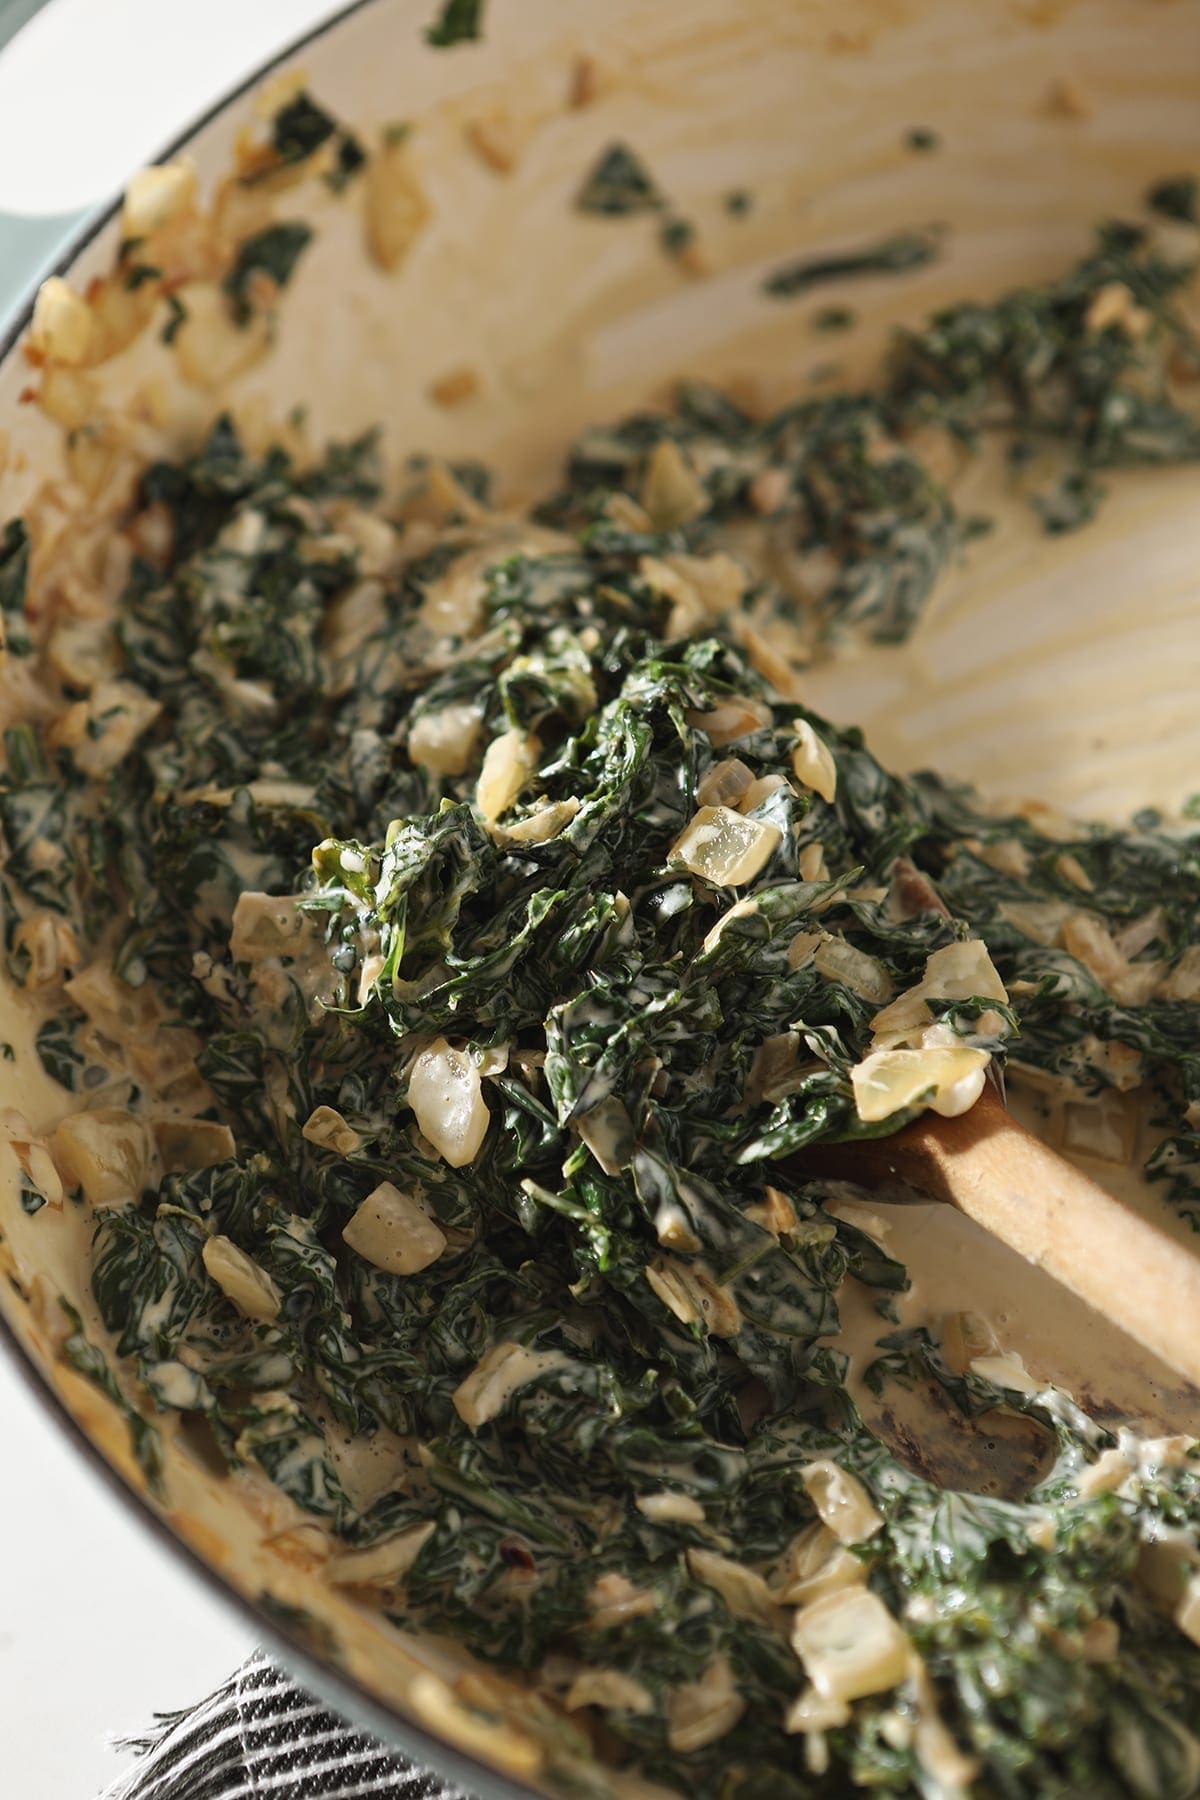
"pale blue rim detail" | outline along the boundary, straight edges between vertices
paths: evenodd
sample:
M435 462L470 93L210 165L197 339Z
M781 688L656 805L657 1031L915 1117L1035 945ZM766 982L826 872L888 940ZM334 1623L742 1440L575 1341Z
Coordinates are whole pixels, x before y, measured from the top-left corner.
M0 210L0 337L7 338L6 327L32 296L39 282L57 265L66 250L77 240L92 208L53 216L16 216ZM45 0L0 0L0 51L41 8Z

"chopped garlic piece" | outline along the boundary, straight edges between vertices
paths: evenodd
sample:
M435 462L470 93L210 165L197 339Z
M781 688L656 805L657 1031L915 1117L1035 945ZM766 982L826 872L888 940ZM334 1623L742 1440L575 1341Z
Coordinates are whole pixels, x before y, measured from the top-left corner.
M998 1355L973 1358L969 1366L971 1373L997 1387L1006 1388L1027 1395L1040 1393L1046 1385L1029 1374L1020 1355L1014 1352L1005 1352Z
M143 238L160 229L192 204L196 194L196 171L190 159L183 158L176 162L142 168L131 176L126 186L123 208L123 234L125 238Z
M679 446L671 438L663 438L655 445L647 459L642 481L640 499L656 530L667 531L685 524L708 510L709 497L703 483L685 458Z
M832 752L807 721L798 719L793 722L796 743L792 756L792 767L798 779L831 805L836 796L837 768Z
M856 1477L829 1459L818 1459L801 1469L801 1480L822 1521L843 1543L857 1543L870 1538L882 1529L883 1521L862 1484Z
M715 807L723 805L737 807L741 798L750 788L754 781L753 773L741 759L731 758L715 763L697 785L696 798L700 807Z
M964 1311L945 1315L942 1326L941 1346L944 1359L954 1374L964 1374L974 1359L1000 1354L1001 1348L998 1338L987 1320L974 1312Z
M415 764L441 774L460 775L468 770L475 757L482 728L482 711L477 705L464 703L451 705L421 715L413 724L409 732L407 748L410 759Z
M654 1711L654 1701L648 1690L639 1682L615 1669L590 1668L579 1671L563 1701L567 1711L575 1711L588 1706L592 1706L644 1715Z
M715 1336L734 1336L741 1328L741 1317L733 1297L698 1265L663 1256L644 1270L646 1281L664 1304L684 1326L703 1324L707 1332Z
M702 806L669 851L669 860L682 863L694 874L721 886L739 886L753 880L762 870L781 841L782 834L775 826L745 818L727 806Z
M770 723L770 712L761 702L740 698L723 701L707 712L689 710L685 716L689 725L706 733L714 747L721 747L755 733Z
M1200 1646L1200 1578L1193 1574L1186 1583L1183 1594L1175 1608L1173 1615L1175 1625L1195 1644Z
M841 1538L825 1522L817 1522L807 1528L792 1541L780 1562L772 1587L773 1596L782 1603L807 1605L826 1594L866 1583L866 1566L846 1548Z
M785 1716L784 1728L789 1734L821 1732L841 1727L850 1722L851 1710L846 1702L821 1695L810 1684L791 1706Z
M630 1619L648 1615L656 1610L657 1602L653 1592L637 1586L619 1571L611 1571L597 1578L590 1591L590 1622L595 1629L607 1629L624 1623Z
M1133 1471L1133 1466L1121 1448L1112 1448L1101 1453L1097 1460L1082 1471L1076 1482L1076 1491L1081 1499L1090 1499L1117 1490Z
M301 1129L301 1135L305 1140L323 1148L327 1148L347 1157L360 1147L362 1140L359 1134L336 1109L325 1104L314 1109Z
M779 1617L779 1610L763 1576L733 1559L701 1549L689 1549L686 1553L687 1566L694 1579L717 1593L733 1616L767 1625L774 1625Z
M412 166L407 146L402 143L384 143L371 158L364 177L364 195L366 238L369 253L379 267L389 272L398 268L428 224L430 208Z
M882 963L839 937L824 934L816 949L813 960L816 968L827 980L840 982L862 997L877 1004L887 999L894 989L892 978Z
M87 361L93 344L95 321L91 308L60 277L50 276L38 290L30 333L31 346L52 361L77 366Z
M795 1616L791 1640L818 1695L845 1702L886 1691L901 1682L908 1672L911 1650L908 1638L876 1594L865 1587L841 1590L818 1599Z
M551 1369L567 1366L568 1359L558 1351L537 1351L513 1342L502 1342L491 1347L472 1371L453 1392L452 1401L461 1419L473 1432L498 1415L514 1392Z
M670 1491L664 1491L640 1496L635 1502L637 1510L652 1523L675 1523L704 1524L706 1516L704 1509L699 1502L687 1495Z
M202 1249L202 1261L209 1276L232 1303L248 1318L268 1323L277 1318L282 1302L282 1297L273 1279L228 1237L219 1234L207 1239Z
M534 810L524 817L501 827L493 827L493 836L500 845L507 846L547 842L564 830L579 811L581 803L576 797L571 796L555 802L538 802Z
M154 1122L153 1131L163 1168L166 1173L184 1172L206 1168L233 1158L236 1153L236 1143L231 1129L227 1125L205 1120L167 1120Z
M476 803L486 823L494 823L515 803L522 789L536 768L541 746L537 737L512 729L502 734L490 743L485 753L476 788Z
M50 1151L68 1186L79 1186L87 1203L95 1208L136 1204L145 1188L157 1182L157 1155L148 1125L126 1112L113 1108L73 1114L59 1123L50 1139Z
M420 1272L439 1258L446 1248L446 1237L440 1226L414 1198L385 1181L377 1186L358 1206L342 1232L343 1239L359 1256L377 1268L396 1275L407 1275Z
M964 1048L901 1049L872 1052L850 1072L858 1116L865 1122L877 1122L920 1102L946 1117L954 1117L968 1110L982 1093L989 1056L986 1051Z
M438 1038L418 1055L409 1079L407 1099L422 1134L451 1167L462 1168L478 1154L488 1129L490 1118L477 1068L467 1054L450 1046L445 1038Z
M675 1689L667 1702L667 1737L671 1749L682 1754L687 1754L717 1740L736 1724L745 1711L746 1700L738 1693L730 1664L724 1656L717 1656L699 1680Z

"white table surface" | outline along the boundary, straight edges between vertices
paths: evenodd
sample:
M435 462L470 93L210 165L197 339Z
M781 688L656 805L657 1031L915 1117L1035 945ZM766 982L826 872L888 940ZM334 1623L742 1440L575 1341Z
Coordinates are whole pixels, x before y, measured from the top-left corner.
M13 1800L92 1800L124 1765L106 1741L110 1734L141 1729L154 1711L184 1706L221 1680L253 1648L252 1634L144 1532L67 1439L57 1432L6 1358L0 1361L0 1405L6 1466L0 1489L0 1541L4 1546L0 1591L0 1791Z
M202 1696L250 1651L253 1636L142 1530L39 1408L6 1359L0 1359L0 1401L5 1463L0 1490L0 1782L3 1800L93 1800L124 1766L107 1742L110 1735L143 1727L154 1711L181 1707ZM0 59L0 207L23 213L58 212L87 204L120 187L126 174L244 72L338 8L328 0L208 0L199 5L154 0L54 0ZM59 134L47 129L47 95L51 110L90 124Z

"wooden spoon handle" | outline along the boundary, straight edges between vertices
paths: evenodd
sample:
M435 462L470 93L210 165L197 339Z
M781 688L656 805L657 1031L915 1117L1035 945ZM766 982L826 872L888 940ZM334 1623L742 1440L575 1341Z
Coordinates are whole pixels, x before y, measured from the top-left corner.
M820 1148L816 1158L803 1157L804 1170L835 1175L884 1190L899 1185L950 1203L1032 1263L1041 1268L1189 1380L1200 1387L1200 1261L1166 1231L1116 1199L1014 1121L990 1086L968 1112L951 1120L928 1114L892 1137Z

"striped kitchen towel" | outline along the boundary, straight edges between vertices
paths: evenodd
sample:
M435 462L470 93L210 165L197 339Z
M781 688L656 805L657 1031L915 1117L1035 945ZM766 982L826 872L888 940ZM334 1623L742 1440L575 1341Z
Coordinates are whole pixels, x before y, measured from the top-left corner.
M461 1790L419 1770L396 1753L341 1719L258 1652L205 1700L184 1711L156 1717L155 1728L141 1737L122 1740L122 1747L137 1750L139 1759L100 1800L471 1800Z

